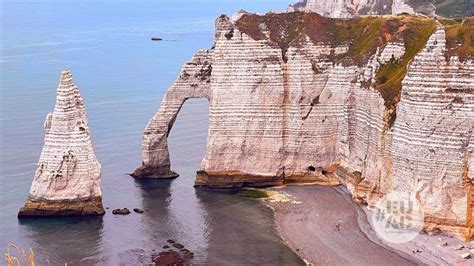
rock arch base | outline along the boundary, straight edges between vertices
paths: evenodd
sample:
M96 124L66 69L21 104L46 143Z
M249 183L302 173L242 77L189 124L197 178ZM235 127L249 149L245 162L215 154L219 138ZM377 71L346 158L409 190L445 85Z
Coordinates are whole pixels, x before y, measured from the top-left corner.
M210 62L210 52L203 50L195 54L191 60L185 64L178 79L166 93L158 111L148 124L144 131L142 143L142 166L135 170L131 175L137 178L174 178L180 175L171 170L167 139L170 131L174 123L181 108L187 99L192 98L205 98L209 100L210 80L212 69Z

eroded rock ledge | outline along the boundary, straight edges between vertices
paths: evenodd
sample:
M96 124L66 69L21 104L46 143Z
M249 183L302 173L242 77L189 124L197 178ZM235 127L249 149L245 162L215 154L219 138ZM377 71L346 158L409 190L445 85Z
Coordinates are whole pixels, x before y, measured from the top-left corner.
M101 215L105 213L102 204L102 197L94 197L92 198L72 200L50 201L41 199L37 200L32 199L28 199L25 204L20 210L18 216L22 218L45 216L78 216Z
M59 216L101 215L105 213L102 202L102 194L100 188L100 179L101 167L97 160L92 147L90 132L82 98L77 87L73 83L72 76L69 70L64 70L61 75L57 91L57 96L54 111L47 115L44 125L45 131L45 139L43 149L41 153L34 179L31 187L29 196L25 204L18 213L18 217Z
M382 196L393 190L414 191L425 207L427 232L441 232L472 240L474 229L473 209L474 203L473 176L474 124L474 68L471 36L473 20L441 23L430 19L410 16L388 17L368 17L346 20L325 18L313 13L294 13L258 15L241 13L229 18L221 15L216 22L216 38L213 48L199 52L184 66L178 79L166 93L159 110L145 129L142 146L143 163L133 176L157 178L176 176L171 170L166 138L185 99L198 97L209 99L209 128L206 154L197 173L196 185L210 187L272 186L290 182L313 182L330 185L344 183L356 200L372 205Z

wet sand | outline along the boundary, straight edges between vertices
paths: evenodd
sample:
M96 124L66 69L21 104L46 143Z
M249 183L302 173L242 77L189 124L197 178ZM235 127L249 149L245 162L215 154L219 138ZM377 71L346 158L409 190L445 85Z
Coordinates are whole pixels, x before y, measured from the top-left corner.
M449 236L420 234L416 239L404 244L393 244L378 238L370 223L371 214L366 207L355 204L347 190L342 186L333 187L313 185L299 186L295 185L272 190L277 191L280 196L277 200L268 199L265 204L274 210L276 228L282 238L290 248L309 264L318 265L454 265L474 265L474 259L461 259L461 253L469 253L470 245L458 239ZM453 248L460 245L466 246L461 250ZM443 242L447 242L447 246L439 245Z
M349 195L345 193L341 187L311 186L288 186L277 191L289 194L292 201L286 202L268 202L268 206L275 210L275 222L278 231L289 247L309 263L319 265L415 265L424 264L421 260L400 251L391 248L374 238L374 234L368 233L371 229L363 210L353 203Z

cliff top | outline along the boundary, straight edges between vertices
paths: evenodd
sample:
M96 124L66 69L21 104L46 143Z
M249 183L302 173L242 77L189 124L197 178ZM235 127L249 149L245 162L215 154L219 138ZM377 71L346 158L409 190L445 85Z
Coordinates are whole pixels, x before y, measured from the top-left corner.
M458 55L461 60L474 59L474 17L462 20L441 20L440 22L444 25L446 33L446 47L448 51L446 56Z
M456 18L464 18L474 16L474 8L472 0L399 0L396 4L394 0L375 0L358 3L350 0L343 0L335 2L330 2L326 0L300 0L300 1L290 6L295 10L315 11L321 14L324 14L322 12L347 10L348 14L354 16L372 14L384 15L385 14L392 14L392 7L394 4L403 5L417 13L433 17ZM397 9L398 12L404 12L408 11L407 9L402 7L402 9ZM321 10L314 9L319 7Z
M289 47L298 47L305 42L307 35L314 44L328 44L333 47L344 45L348 47L347 52L337 55L333 54L328 57L331 61L345 65L353 65L364 66L376 52L377 48L381 48L390 42L399 42L405 45L405 53L401 59L391 61L381 66L376 75L376 80L369 82L366 86L372 86L381 92L388 109L393 109L399 101L401 83L406 74L408 64L425 45L430 36L437 29L437 21L432 19L418 16L403 15L399 16L369 16L343 20L324 17L315 13L299 12L290 13L269 13L264 15L250 14L244 14L235 24L239 30L256 40L268 40L270 44L281 48L283 60L287 61L286 52ZM446 26L448 51L447 56L458 55L461 60L472 59L474 55L473 30L474 18L460 20L445 20L441 22Z
M386 43L397 41L405 42L405 45L416 50L415 53L421 49L426 41L436 28L436 21L426 18L413 16L383 17L363 17L345 20L326 18L315 13L294 12L281 14L269 13L265 15L245 14L235 23L238 29L256 40L263 40L267 38L263 29L268 29L270 43L279 46L283 51L292 46L297 47L305 41L307 35L313 43L329 44L334 47L344 45L348 45L349 49L344 55L332 57L336 62L348 65L354 64L361 65L366 64L368 59L375 53L378 47L383 47ZM425 41L418 46L419 37ZM416 43L411 41L416 38Z
M407 0L408 4L414 8L416 12L428 15L431 15L434 11L438 15L443 16L449 18L460 18L465 17L474 16L474 9L472 0Z

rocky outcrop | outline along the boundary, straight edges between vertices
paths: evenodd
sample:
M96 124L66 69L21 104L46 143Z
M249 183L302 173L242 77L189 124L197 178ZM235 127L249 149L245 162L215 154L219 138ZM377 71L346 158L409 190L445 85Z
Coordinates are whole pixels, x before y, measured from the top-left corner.
M34 179L31 187L29 196L25 204L18 213L18 217L49 216L88 215L100 215L105 213L102 203L102 196L100 188L100 179L101 167L97 160L92 147L90 132L82 98L79 92L79 88L74 85L71 74L68 70L64 70L61 75L57 91L56 103L53 112L48 113L44 124L45 138L43 149L41 153Z
M433 231L440 229L472 237L474 233L473 208L474 201L473 194L474 182L470 162L474 157L473 148L474 116L474 63L472 59L461 62L458 56L453 56L446 60L446 37L444 29L439 29L430 38L424 49L418 54L410 65L407 75L403 82L403 88L400 102L397 107L397 119L394 126L390 149L391 153L392 189L405 190L415 190L428 216L426 220ZM458 228L459 225L467 225L465 229Z
M415 14L413 7L412 7L404 0L393 0L392 9L392 14L395 15L404 13L411 14Z
M209 128L206 154L197 173L196 186L214 187L269 186L293 182L311 182L330 185L344 183L356 200L372 205L382 196L394 190L415 192L425 208L426 230L433 232L440 231L466 239L473 239L473 155L474 99L474 63L469 42L447 49L447 43L452 43L451 33L446 37L444 26L427 18L404 16L393 18L368 17L355 20L339 20L327 19L312 13L286 13L261 16L242 13L234 24L227 16L218 17L216 24L216 39L212 49L198 52L183 68L177 81L167 92L159 110L145 130L143 138L143 165L135 171L134 176L155 177L169 177L171 172L167 144L167 137L178 111L187 98L201 97L209 100ZM457 25L465 33L472 21Z
M404 13L411 14L422 14L430 17L451 18L465 18L474 16L474 9L472 6L472 1L432 0L302 0L289 6L288 11L291 12L297 11L314 12L324 16L336 18L348 18L365 15L396 15Z
M167 143L167 139L168 135L180 109L185 101L190 98L205 98L209 99L210 94L211 76L212 71L211 60L212 51L202 50L195 54L192 60L186 63L182 70L179 78L166 93L159 110L148 124L143 135L142 150L143 166L134 171L132 176L138 178L152 178L156 177L163 178L176 178L178 175L170 169L170 162Z
M296 11L315 12L323 16L335 18L350 18L361 15L382 15L391 14L395 15L403 13L413 14L415 13L412 7L404 0L337 0L333 1L321 0L304 0L292 5L287 10L291 12Z

